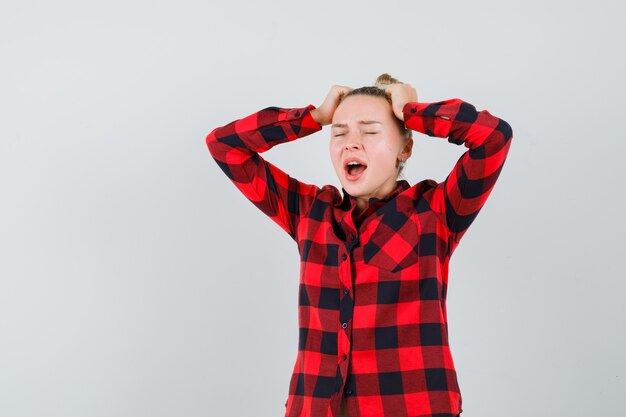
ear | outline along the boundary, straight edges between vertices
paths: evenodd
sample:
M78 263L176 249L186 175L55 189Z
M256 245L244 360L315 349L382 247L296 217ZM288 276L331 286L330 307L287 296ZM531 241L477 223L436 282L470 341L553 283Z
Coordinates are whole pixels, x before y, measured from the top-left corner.
M399 153L399 158L404 161L406 161L412 154L413 140L411 137L407 142L404 148L400 154Z

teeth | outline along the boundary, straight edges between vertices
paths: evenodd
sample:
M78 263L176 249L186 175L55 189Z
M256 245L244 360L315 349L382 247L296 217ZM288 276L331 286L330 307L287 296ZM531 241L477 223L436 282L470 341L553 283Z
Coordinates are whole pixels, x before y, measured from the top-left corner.
M348 165L348 166L355 165L359 165L361 164L355 161L351 161L353 162L349 162Z

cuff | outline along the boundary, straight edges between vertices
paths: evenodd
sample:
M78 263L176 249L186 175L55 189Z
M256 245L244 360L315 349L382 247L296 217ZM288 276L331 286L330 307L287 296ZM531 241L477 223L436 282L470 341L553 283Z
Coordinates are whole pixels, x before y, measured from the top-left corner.
M299 108L287 109L286 120L291 121L299 121L299 125L315 130L321 130L322 126L317 123L311 114L311 110L316 108L314 105L310 104L308 106Z
M405 122L412 117L421 115L426 108L431 104L429 103L423 103L407 102L403 108L403 114Z
M291 109L287 109L285 120L295 125L300 126L300 132L304 127L308 134L321 130L322 130L322 126L317 123L311 114L311 110L312 110L316 107L310 103L307 107L299 107Z

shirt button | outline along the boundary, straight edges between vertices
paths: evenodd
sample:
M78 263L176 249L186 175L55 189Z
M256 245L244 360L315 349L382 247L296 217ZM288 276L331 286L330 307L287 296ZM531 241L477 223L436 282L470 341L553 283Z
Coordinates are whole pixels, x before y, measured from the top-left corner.
M345 328L343 329L347 328L348 325L347 322L343 322L342 324L342 328Z
M411 111L411 113L416 113L416 109L414 108L412 108Z
M345 254L342 255L342 260L346 261L345 260L347 259L347 255Z
M300 116L300 112L298 111L296 111L295 114L296 117L299 117Z
M350 395L352 394L352 390L348 388L348 389L345 390L345 394L349 396Z
M348 294L349 293L349 289L347 288L344 289L344 294Z
M344 353L342 357L344 361L347 359L347 355L345 354Z

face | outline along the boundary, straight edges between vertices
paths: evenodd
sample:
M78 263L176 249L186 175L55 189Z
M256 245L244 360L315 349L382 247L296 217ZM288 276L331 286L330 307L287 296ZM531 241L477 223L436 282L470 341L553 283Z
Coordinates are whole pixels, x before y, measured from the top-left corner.
M398 160L406 161L411 154L412 138L407 142L399 128L390 104L385 98L365 95L354 95L344 99L337 108L333 116L330 143L330 155L335 170L343 188L363 206L370 197L383 198L395 189L398 173Z

